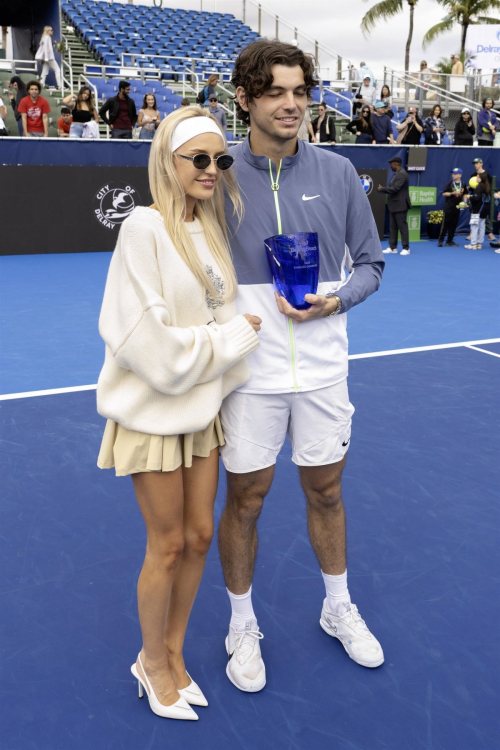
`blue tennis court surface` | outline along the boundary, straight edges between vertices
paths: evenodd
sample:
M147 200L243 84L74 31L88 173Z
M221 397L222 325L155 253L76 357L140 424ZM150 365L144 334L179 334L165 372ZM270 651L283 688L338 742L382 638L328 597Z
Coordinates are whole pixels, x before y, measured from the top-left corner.
M0 400L2 523L0 632L3 665L2 748L9 750L361 750L489 750L498 747L498 558L500 338L499 257L489 250L474 252L427 243L415 245L409 258L389 256L381 290L348 316L351 355L475 341L469 346L354 359L350 363L350 392L356 411L343 491L348 523L350 589L354 601L385 650L386 664L374 671L360 667L318 626L324 590L307 534L304 500L287 445L278 459L276 478L259 523L260 545L254 587L254 603L265 638L261 644L269 678L264 692L241 694L226 678L224 641L230 614L216 546L212 548L186 637L186 666L210 700L197 723L167 721L153 715L146 701L139 701L130 668L141 645L135 588L144 553L145 533L130 479L98 470L95 463L105 422L95 412L95 390ZM1 257L2 343L2 394L95 384L102 363L103 347L96 328L110 254ZM217 522L224 503L225 483L222 473L216 505Z
M0 375L0 393L12 393L84 385L96 383L104 355L103 344L98 334L97 323L110 257L109 253L67 254L0 257L0 295L2 311L2 371ZM349 313L350 354L495 338L500 336L500 257L489 248L475 252L459 248L437 248L435 241L415 243L410 257L388 255L381 290ZM467 241L461 236L457 239L462 245Z
M3 662L2 728L5 750L97 750L302 749L369 750L489 750L498 746L498 478L500 357L462 347L351 361L350 392L356 408L352 445L343 483L348 518L349 580L353 600L384 647L386 662L380 669L367 670L350 661L340 644L327 636L318 625L323 593L321 577L307 538L304 502L288 447L280 454L275 481L260 522L260 544L253 598L265 638L262 645L268 676L267 688L259 694L242 694L226 679L224 642L230 613L215 543L212 547L188 631L185 652L187 667L211 702L196 723L168 721L154 716L145 701L140 701L129 668L141 646L134 590L144 551L145 535L130 480L97 469L95 463L104 421L96 414L94 391L1 401L2 435L3 530L1 631ZM218 520L225 495L222 478L215 509Z

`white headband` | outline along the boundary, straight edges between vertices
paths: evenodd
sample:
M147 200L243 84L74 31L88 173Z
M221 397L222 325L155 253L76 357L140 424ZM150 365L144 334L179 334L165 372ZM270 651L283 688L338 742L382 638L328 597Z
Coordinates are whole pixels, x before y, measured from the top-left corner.
M209 117L202 116L192 117L182 121L176 127L172 136L172 152L175 152L181 146L188 141L197 136L206 133L214 133L220 136L224 143L224 139L220 129L214 120Z

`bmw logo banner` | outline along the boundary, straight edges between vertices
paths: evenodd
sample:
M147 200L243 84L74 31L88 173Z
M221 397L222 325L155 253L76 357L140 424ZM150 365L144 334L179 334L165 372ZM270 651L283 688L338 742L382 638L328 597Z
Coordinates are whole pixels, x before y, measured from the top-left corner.
M384 186L388 185L388 178L386 169L357 169L361 184L370 204L378 230L379 238L382 239L384 230L386 195L378 192L376 188L380 184Z

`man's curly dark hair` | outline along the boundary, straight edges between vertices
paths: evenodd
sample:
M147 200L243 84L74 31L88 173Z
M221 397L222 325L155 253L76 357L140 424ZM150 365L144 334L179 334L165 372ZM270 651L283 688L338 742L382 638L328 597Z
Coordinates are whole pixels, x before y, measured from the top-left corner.
M314 72L314 61L311 55L305 53L296 46L278 41L261 40L251 44L242 51L236 60L231 80L232 85L236 88L241 87L245 90L247 103L251 103L255 99L260 97L269 89L273 82L272 67L276 65L283 65L289 67L298 66L302 67L308 98L312 89L318 85ZM250 117L249 112L243 110L236 99L237 118L250 125Z

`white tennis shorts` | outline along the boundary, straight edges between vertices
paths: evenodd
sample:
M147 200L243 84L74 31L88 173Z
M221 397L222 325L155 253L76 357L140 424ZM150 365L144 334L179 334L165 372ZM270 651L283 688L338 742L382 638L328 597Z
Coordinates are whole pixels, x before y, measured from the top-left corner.
M338 462L343 458L350 444L351 419L355 409L349 401L347 380L325 388L305 392L277 394L254 394L235 391L224 400L221 413L225 444L221 449L222 460L227 470L234 473L248 473L274 465L287 435L292 445L292 461L300 466L319 466Z

